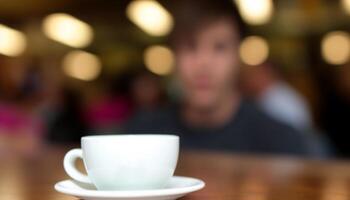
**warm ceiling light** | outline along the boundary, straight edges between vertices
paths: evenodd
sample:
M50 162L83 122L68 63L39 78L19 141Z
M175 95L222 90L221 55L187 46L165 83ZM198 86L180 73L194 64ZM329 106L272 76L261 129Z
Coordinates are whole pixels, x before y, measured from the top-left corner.
M344 10L347 14L350 14L350 0L341 0L341 5Z
M153 36L163 36L168 34L171 30L173 26L173 19L170 13L162 6L156 1L152 0L134 0L128 5L127 10L127 14L128 18L140 28L147 33Z
M69 52L64 58L63 63L63 69L66 74L71 77L82 80L88 81L93 80L97 78L101 71L101 62L97 56L93 54L83 51L77 50Z
M269 50L268 44L266 40L264 38L257 36L249 36L242 41L240 45L239 52L240 57L243 63L247 64L248 65L258 65L263 63L268 58Z
M144 62L147 68L152 72L159 75L167 75L171 73L173 69L174 65L174 56L172 51L168 48L164 46L156 45L149 47L145 50L144 55Z
M240 14L245 22L252 25L259 25L267 23L271 18L273 13L273 4L272 0L235 0L236 3L238 7Z
M348 33L341 31L335 31L329 33L323 37L321 45L321 50L322 56L327 63L336 65L340 65L345 63L349 60L350 52L350 38Z
M0 54L2 54L8 56L17 56L24 52L25 49L27 44L26 42L26 38L24 34L18 31L4 25L0 24Z
M57 14L52 14L46 17L43 22L43 30L46 35L50 38L56 41L72 47L79 48L85 47L91 43L93 36L93 31L91 27L86 23L70 15L63 13L55 13Z

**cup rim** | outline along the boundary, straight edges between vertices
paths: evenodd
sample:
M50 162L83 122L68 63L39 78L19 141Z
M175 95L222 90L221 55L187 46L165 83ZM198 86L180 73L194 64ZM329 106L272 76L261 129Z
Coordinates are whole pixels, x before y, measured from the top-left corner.
M104 139L109 138L107 139L116 138L128 138L132 137L141 138L150 138L154 137L160 139L158 138L179 139L179 137L178 135L168 134L109 134L107 135L94 135L84 136L80 139L83 140L100 139Z

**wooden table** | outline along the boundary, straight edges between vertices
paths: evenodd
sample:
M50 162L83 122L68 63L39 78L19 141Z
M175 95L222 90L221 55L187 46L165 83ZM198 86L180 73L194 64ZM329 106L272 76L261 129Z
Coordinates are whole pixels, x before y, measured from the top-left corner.
M312 200L316 199L329 200L343 200L350 199L349 188L350 182L350 162L340 161L308 161L290 158L274 157L259 157L209 152L182 152L176 173L178 175L191 176L203 179L207 185L203 190L193 193L183 198L182 200L282 200ZM51 147L44 149L40 154L31 157L14 154L9 154L5 155L0 153L0 200L74 200L75 198L58 193L53 189L53 185L58 181L68 178L63 169L62 164L63 157L65 153L69 148L65 147Z

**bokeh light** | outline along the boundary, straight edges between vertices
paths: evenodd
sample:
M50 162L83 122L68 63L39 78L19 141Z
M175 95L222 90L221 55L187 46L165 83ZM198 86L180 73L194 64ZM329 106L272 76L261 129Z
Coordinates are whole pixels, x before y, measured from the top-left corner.
M46 17L43 22L43 30L46 36L56 41L75 48L80 48L88 46L91 42L93 38L93 29L86 23L70 15L63 13L55 13L57 14L52 14Z
M325 61L330 64L336 65L340 65L345 63L349 60L350 52L350 38L348 33L341 31L336 31L326 34L322 40L321 46L321 50L322 56Z
M100 59L95 55L84 51L77 50L69 52L64 58L63 63L63 69L66 75L78 79L88 81L96 79L100 73L102 68Z
M248 65L257 65L261 64L267 60L269 53L269 47L267 41L263 38L259 36L249 36L242 41L240 45L239 52L240 57L243 63L247 64Z
M272 0L238 0L234 1L236 2L238 9L244 21L249 24L254 25L259 25L267 23L271 18L272 17L274 8L273 9L273 4Z
M166 75L170 74L173 70L174 64L174 56L172 51L167 47L159 45L155 45L147 48L144 53L144 62L148 70L158 75Z
M130 20L134 23L141 29L147 33L153 36L163 36L168 34L172 30L173 24L173 19L170 13L161 5L157 1L151 0L135 0L130 3L127 8L127 15Z
M350 0L341 0L341 5L343 9L346 13L350 15Z
M19 31L13 29L4 25L0 24L0 54L2 54L8 56L17 56L23 53L26 48L27 43L25 35Z

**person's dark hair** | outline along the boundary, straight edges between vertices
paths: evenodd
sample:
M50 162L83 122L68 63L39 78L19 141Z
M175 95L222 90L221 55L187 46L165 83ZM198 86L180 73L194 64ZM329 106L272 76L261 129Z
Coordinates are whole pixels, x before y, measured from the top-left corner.
M239 40L243 38L245 34L246 30L244 23L233 1L231 0L198 0L194 1L190 0L176 0L174 5L172 6L171 11L174 17L175 21L173 30L170 35L169 40L170 45L174 47L178 42L191 41L199 31L207 25L222 19L228 20L237 31L238 37Z

